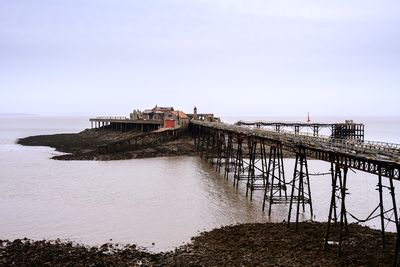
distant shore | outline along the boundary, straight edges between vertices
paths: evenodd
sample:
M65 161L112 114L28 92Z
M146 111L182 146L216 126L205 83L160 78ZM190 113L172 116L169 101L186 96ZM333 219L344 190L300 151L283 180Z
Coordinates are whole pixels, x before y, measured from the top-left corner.
M9 266L120 266L279 266L392 266L394 252L395 234L389 232L386 236L387 247L383 250L379 231L353 224L349 224L349 234L344 237L342 255L338 258L337 251L337 245L329 245L328 249L324 252L325 223L305 222L299 224L299 228L296 232L294 225L289 228L284 223L244 224L224 227L203 233L193 238L191 243L178 248L174 251L161 253L151 253L138 248L134 245L120 246L113 244L105 244L99 247L90 247L57 241L33 241L26 239L10 241L0 241L0 265Z

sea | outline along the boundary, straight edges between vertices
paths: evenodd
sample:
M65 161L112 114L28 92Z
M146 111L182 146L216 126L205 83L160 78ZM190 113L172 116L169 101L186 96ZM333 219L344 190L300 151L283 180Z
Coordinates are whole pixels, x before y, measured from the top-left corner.
M168 251L188 242L202 231L207 231L223 226L243 223L282 222L287 219L288 205L273 205L271 217L262 211L262 191L256 191L252 202L246 197L245 184L241 184L238 190L233 187L232 177L227 181L202 159L198 157L170 157L109 161L57 161L49 158L60 153L49 147L27 147L16 144L16 139L34 135L79 132L91 126L87 117L65 117L26 115L0 115L0 239L16 239L25 237L36 240L53 240L58 239L86 245L100 245L104 243L134 244L152 251ZM354 217L362 220L368 217L378 204L377 177L360 171L349 171L348 183L347 209ZM314 213L312 218L308 209L300 216L301 220L327 221L331 191L331 177L311 175L310 180ZM400 143L400 118L360 117L353 120L365 124L365 139L370 140ZM238 120L293 121L301 121L303 118L243 117L222 117L223 122L233 123ZM330 164L315 160L309 160L309 170L311 174L324 173L329 172ZM284 159L286 177L293 175L294 159ZM385 209L390 210L392 206L389 191L385 188L384 199ZM379 218L363 224L379 229L380 225ZM315 119L319 122L344 121L344 118L326 118ZM400 206L400 184L395 182L397 202ZM385 225L387 231L396 231L392 222ZM349 216L349 223L356 220ZM393 212L389 212L388 217L393 216Z

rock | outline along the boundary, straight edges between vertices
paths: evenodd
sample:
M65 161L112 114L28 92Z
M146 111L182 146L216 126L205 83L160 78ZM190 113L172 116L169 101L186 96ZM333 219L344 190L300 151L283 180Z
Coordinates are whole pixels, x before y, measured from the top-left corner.
M193 238L192 243L176 248L173 252L161 253L150 253L139 249L134 245L128 245L121 247L114 244L108 243L98 247L88 247L80 245L74 245L70 242L63 243L59 240L53 241L34 241L26 239L17 239L13 241L0 240L0 266L133 266L195 266L391 266L393 262L395 234L391 233L386 234L386 248L383 252L381 243L379 231L353 224L349 224L349 233L345 236L342 257L337 257L337 247L333 246L324 251L323 242L325 235L326 223L312 223L300 223L297 232L281 223L245 224L224 227L203 233Z

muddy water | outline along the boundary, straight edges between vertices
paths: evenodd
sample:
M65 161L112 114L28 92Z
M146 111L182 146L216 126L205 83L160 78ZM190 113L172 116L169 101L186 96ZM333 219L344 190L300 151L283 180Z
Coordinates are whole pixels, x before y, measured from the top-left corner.
M88 126L87 118L9 117L0 117L0 211L2 219L0 223L0 239L9 239L25 237L36 239L50 239L61 238L87 244L100 244L109 241L123 243L135 243L156 251L167 250L186 242L200 231L213 229L222 225L250 222L281 221L287 219L287 205L274 205L271 218L261 212L262 192L256 192L252 203L246 198L244 182L237 190L232 187L232 178L226 181L201 159L194 157L163 158L101 162L72 161L68 162L48 160L56 151L45 147L24 147L13 144L16 138L36 134L63 132L76 132ZM376 178L362 173L349 173L348 211L360 218L367 217L377 204ZM331 191L329 176L311 176L311 183L315 220L326 221ZM330 165L317 161L309 161L310 173L328 172ZM294 159L285 160L286 173L289 181L293 171ZM312 219L307 211L300 219L304 220ZM375 220L368 224L379 228L379 220Z

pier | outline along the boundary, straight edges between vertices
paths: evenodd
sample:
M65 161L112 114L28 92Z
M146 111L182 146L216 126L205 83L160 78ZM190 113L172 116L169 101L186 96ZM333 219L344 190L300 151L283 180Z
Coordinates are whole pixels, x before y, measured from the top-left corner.
M95 118L90 118L91 128L100 129L98 128L106 129L124 131L138 130L144 132L148 132L162 128L164 124L164 120L136 120L125 117L99 117Z
M262 202L262 210L270 215L274 205L288 205L286 225L298 227L300 214L309 214L311 221L314 215L310 176L330 176L331 191L326 200L329 204L326 233L324 241L325 250L333 242L338 245L338 254L342 254L344 240L348 231L348 218L351 217L354 221L362 223L379 218L383 249L386 246L385 231L389 222L396 226L397 238L395 249L394 262L397 266L400 243L400 227L395 192L394 181L400 181L400 145L391 143L366 141L364 137L364 124L347 120L342 123L325 123L268 121L239 121L234 124L223 123L211 113L199 114L195 106L193 115L175 111L172 107L156 107L143 111L134 110L129 117L98 117L90 120L92 128L122 131L142 131L140 135L98 147L98 153L103 154L134 150L146 146L155 146L163 141L177 139L189 131L193 138L197 153L212 165L218 173L222 172L226 180L232 179L233 186L237 188L242 182L246 187L246 196L252 201L254 192L261 191L263 195ZM376 190L379 196L379 201L366 219L360 219L346 209L348 190L348 171L360 171L374 175L377 181ZM320 160L329 163L330 168L322 173L312 173L308 165L308 159ZM287 178L284 159L287 155L295 158L293 176Z
M331 138L342 139L355 139L360 141L364 141L364 124L359 123L355 123L351 120L348 120L343 123L315 123L307 122L309 123L297 122L277 122L255 121L250 122L248 121L239 121L235 123L235 125L244 126L250 126L255 127L261 129L273 130L277 132L292 130L295 134L299 134L304 129L311 129L313 136L320 136L321 129L327 129L329 132Z
M296 230L299 219L299 215L307 210L312 218L313 214L312 199L312 194L310 186L310 172L307 161L312 158L330 163L330 169L325 173L318 175L330 175L332 189L329 198L329 214L324 247L328 247L331 241L338 242L338 255L343 251L343 241L346 236L349 215L358 222L365 222L376 218L380 219L383 249L385 245L385 231L387 223L394 223L397 231L396 251L394 257L394 264L397 265L400 242L400 228L395 194L394 181L400 181L400 145L380 142L370 142L364 140L364 125L350 122L342 124L306 124L274 122L270 123L252 122L248 123L240 122L234 125L217 122L208 122L197 120L191 120L190 127L199 154L214 166L218 174L222 170L226 180L232 177L235 188L242 182L246 184L246 195L252 200L253 192L259 190L263 192L263 204L262 209L271 214L272 205L283 204L289 205L286 225L295 224ZM366 219L358 219L346 210L346 203L348 172L353 169L372 174L377 177L377 191L379 195L379 202L376 207ZM285 151L295 154L295 164L293 177L285 177L285 171L283 157ZM300 132L301 127L326 127L332 130L329 137L318 136L319 129L312 136ZM282 131L282 127L292 127L299 130L292 132ZM384 203L384 194L390 194L391 203ZM272 130L263 129L262 126L273 126Z

